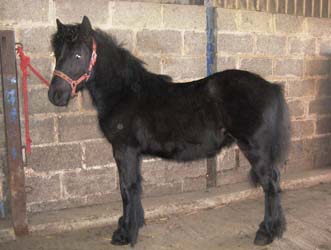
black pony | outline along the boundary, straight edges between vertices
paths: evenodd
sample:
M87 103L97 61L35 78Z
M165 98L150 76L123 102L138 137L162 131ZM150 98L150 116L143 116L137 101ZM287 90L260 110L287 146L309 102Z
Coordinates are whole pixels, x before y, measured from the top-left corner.
M110 36L99 30L93 30L87 16L79 25L64 25L57 19L58 31L53 35L52 44L56 59L56 70L52 80L48 95L51 102L58 106L67 105L72 94L87 87L97 110L100 128L112 146L119 174L121 195L123 202L123 216L119 218L118 227L112 237L112 244L136 244L139 229L144 223L144 211L141 203L142 181L140 166L141 156L151 155L182 162L215 156L224 147L236 143L252 165L251 174L255 183L262 185L265 195L265 212L264 219L256 233L255 244L262 245L269 244L277 237L282 237L286 224L280 201L280 174L277 167L286 160L290 136L288 109L280 86L266 81L259 76L245 71L229 70L217 73L203 79L186 83L174 84L170 77L149 72L144 67L142 62L112 40Z

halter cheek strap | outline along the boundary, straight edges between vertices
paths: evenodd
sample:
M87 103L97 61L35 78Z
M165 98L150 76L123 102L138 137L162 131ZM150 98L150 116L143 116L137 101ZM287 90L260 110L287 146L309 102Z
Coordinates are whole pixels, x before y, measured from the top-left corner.
M76 80L71 79L70 77L61 71L57 70L54 70L53 75L61 78L67 82L71 87L72 91L71 92L71 96L75 96L76 94L76 90L77 86L85 80L86 81L88 81L91 75L93 68L94 67L96 63L97 55L96 51L97 47L96 42L94 38L92 38L93 45L92 46L92 53L88 69L88 71L82 75Z

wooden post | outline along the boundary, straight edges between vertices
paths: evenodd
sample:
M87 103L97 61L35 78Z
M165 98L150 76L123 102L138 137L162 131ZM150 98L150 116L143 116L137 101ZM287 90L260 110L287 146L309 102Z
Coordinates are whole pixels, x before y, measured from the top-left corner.
M3 92L3 100L5 120L7 158L9 174L10 202L13 226L16 236L28 235L28 225L26 207L25 179L23 163L21 138L20 117L18 97L18 86L16 66L15 41L14 32L9 30L0 31L0 49L1 71L1 80Z

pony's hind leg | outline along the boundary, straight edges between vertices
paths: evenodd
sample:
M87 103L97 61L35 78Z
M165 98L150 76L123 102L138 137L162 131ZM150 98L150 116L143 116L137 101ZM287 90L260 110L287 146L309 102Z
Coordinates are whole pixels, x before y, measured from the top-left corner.
M281 206L280 195L279 177L280 177L279 171L275 166L269 172L265 174L260 172L258 175L260 180L259 182L261 185L265 194L265 214L263 222L260 225L255 237L254 243L257 245L265 245L270 243L276 238L281 238L283 233L286 228L286 222L284 214Z
M129 243L133 246L137 240L139 228L143 226L144 222L144 211L141 202L141 194L142 190L141 185L142 178L140 172L140 164L138 152L133 148L127 147L119 149L113 146L114 150L114 156L117 164L119 175L120 187L123 204L123 216L120 217L118 223L118 227L113 234L111 243L115 245L124 245Z
M265 204L264 219L259 226L254 242L257 245L266 245L271 243L276 238L281 238L283 233L286 228L286 222L284 214L281 206L280 195L280 174L278 168L272 164L269 155L264 150L260 148L250 149L248 150L246 146L243 151L252 166L251 173L254 181L255 181L262 186L265 196Z

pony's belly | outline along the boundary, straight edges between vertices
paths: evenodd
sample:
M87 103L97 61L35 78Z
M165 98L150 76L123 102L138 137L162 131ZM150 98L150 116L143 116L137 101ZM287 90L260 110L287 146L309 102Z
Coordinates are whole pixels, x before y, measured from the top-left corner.
M150 143L148 148L145 153L150 155L154 155L162 158L171 159L178 161L189 161L196 160L213 156L220 152L223 147L231 145L234 140L226 135L219 137L204 137L203 140L192 142L194 141L170 141L160 142L154 141Z

